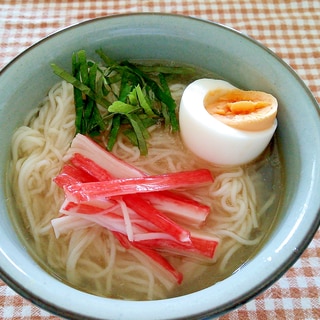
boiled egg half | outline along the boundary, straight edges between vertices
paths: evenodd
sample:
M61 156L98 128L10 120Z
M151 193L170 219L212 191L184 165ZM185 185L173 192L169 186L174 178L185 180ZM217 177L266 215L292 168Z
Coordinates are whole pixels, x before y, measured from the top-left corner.
M197 156L209 162L219 165L230 165L228 166L241 165L250 162L256 158L262 153L269 143L277 127L277 121L276 117L278 105L276 98L270 94L259 91L247 91L238 89L226 81L210 79L199 79L188 85L184 91L181 100L179 113L180 131L182 139L186 147L190 149Z

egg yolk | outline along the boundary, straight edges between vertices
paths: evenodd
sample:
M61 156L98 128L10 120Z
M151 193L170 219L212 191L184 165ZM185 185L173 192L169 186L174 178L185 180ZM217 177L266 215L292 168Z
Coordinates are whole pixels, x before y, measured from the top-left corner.
M263 130L269 128L272 124L276 116L277 107L277 103L275 99L272 95L258 91L246 91L238 89L233 89L229 90L225 89L216 89L208 92L204 99L204 106L209 114L228 125L240 129L254 131Z

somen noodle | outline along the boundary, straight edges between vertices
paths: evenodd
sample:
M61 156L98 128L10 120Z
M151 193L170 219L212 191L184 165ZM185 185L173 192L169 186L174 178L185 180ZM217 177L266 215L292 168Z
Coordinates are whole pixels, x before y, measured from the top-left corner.
M51 220L59 215L59 209L64 199L63 193L52 180L60 171L64 163L64 157L75 134L74 119L73 86L63 81L51 88L43 103L26 118L25 124L16 131L12 140L12 158L10 171L12 188L25 227L28 231L32 240L33 254L48 271L74 287L101 296L139 300L159 299L183 294L197 290L216 282L232 273L250 256L265 234L261 225L263 219L270 226L270 218L265 217L267 212L273 207L275 197L270 186L266 186L259 168L266 166L263 158L252 165L230 168L215 167L196 158L184 148L178 133L172 134L155 124L149 130L152 134L148 143L149 155L141 158L138 148L129 145L124 136L120 135L112 152L120 158L151 174L189 170L206 166L214 173L215 181L209 188L203 187L193 190L184 190L185 194L211 207L211 212L206 223L203 227L204 231L220 240L213 262L209 265L178 256L168 255L168 260L184 274L184 282L179 286L171 282L154 262L136 249L124 249L110 231L95 224L69 218L73 230L68 230L57 239L52 229ZM184 84L173 84L171 88L173 97L178 100L184 88ZM250 248L242 251L240 258L238 248Z

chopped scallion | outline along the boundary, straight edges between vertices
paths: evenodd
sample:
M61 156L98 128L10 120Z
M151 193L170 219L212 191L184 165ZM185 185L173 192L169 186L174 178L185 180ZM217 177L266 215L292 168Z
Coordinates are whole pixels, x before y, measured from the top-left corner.
M138 66L127 61L117 62L105 54L102 49L95 51L101 59L101 63L89 60L85 50L80 50L72 54L72 72L70 73L53 63L51 65L53 72L60 77L74 86L74 95L76 119L75 120L76 132L93 137L102 134L107 134L107 149L112 150L119 133L123 132L133 144L139 147L141 155L146 155L148 151L147 140L150 136L147 128L158 122L164 122L166 127L170 126L173 132L179 130L178 120L176 115L177 109L176 103L172 97L165 75L182 74L193 72L193 68L185 67L147 66Z

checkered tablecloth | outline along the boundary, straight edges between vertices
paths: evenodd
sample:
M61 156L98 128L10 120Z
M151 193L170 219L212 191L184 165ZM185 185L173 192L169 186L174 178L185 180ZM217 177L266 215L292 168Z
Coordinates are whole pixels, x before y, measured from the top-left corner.
M320 103L320 0L260 0L184 0L178 1L170 0L129 0L99 1L79 0L40 0L18 1L0 0L0 69L4 66L18 54L37 41L55 31L78 22L97 17L120 13L139 12L162 12L184 14L202 18L225 24L251 36L271 49L289 64L305 82ZM314 239L302 256L286 274L271 287L255 299L219 319L221 320L234 319L297 319L320 319L320 234L319 230ZM0 319L60 319L40 309L19 296L0 280Z

